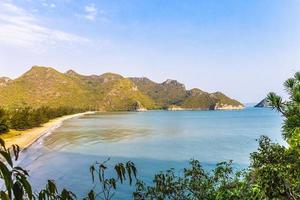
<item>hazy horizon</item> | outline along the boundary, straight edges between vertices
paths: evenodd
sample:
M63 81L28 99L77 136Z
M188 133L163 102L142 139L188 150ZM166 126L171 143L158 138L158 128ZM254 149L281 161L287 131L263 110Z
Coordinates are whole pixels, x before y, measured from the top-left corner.
M36 0L0 0L0 76L15 78L27 71L34 65L50 66L61 72L72 69L81 74L101 74L107 72L117 73L127 77L147 77L156 82L162 82L167 79L174 79L185 84L188 89L196 87L209 92L220 91L233 98L245 103L260 101L268 92L273 91L283 95L282 82L291 76L300 69L300 48L299 44L300 24L296 22L300 15L300 1L261 0L251 1L198 1L194 0L182 1L110 1Z

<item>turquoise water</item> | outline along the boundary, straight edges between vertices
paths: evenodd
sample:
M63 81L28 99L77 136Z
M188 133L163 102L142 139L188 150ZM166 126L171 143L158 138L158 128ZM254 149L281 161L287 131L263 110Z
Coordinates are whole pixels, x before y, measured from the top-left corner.
M248 108L243 110L231 111L158 111L140 112L106 113L91 114L65 121L61 126L43 137L23 153L21 164L32 172L30 178L37 189L45 185L47 179L54 179L61 186L65 186L72 189L80 197L87 193L91 187L91 180L88 167L95 161L103 161L110 157L110 165L122 161L134 161L139 171L139 176L150 183L154 173L172 167L178 169L187 166L189 159L194 158L200 160L206 169L210 169L219 161L233 160L237 168L245 168L249 163L249 153L255 151L257 147L257 140L260 135L266 135L274 140L283 144L280 132L282 120L279 114L269 108ZM115 197L130 200L132 187L122 186Z

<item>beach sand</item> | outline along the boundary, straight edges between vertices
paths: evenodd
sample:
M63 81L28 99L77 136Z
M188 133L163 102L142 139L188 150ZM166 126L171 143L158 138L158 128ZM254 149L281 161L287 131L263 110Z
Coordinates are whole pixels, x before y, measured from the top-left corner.
M19 145L21 149L23 149L27 148L45 134L54 129L59 127L62 123L65 120L70 119L76 117L82 116L86 114L92 114L96 112L89 111L89 112L80 113L71 115L68 115L61 117L53 119L39 127L34 128L22 131L11 130L9 133L0 136L2 138L3 138L6 144L6 147L10 147L11 145L15 144Z

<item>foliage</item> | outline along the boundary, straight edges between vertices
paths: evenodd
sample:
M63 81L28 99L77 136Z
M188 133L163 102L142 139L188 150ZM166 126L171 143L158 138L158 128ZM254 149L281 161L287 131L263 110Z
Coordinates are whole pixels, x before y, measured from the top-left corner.
M226 162L218 163L216 167L212 172L208 172L203 169L199 161L191 159L189 168L185 168L182 175L176 175L173 169L155 175L154 180L154 186L146 186L146 184L140 181L137 184L136 191L134 194L134 198L138 200L145 199L154 199L158 200L169 199L187 200L198 199L245 199L248 189L247 185L242 181L243 173L239 172L235 174L232 166L232 162Z
M185 86L175 80L168 80L162 83L156 83L146 78L130 78L137 86L139 90L140 90L153 99L159 107L164 109L170 107L174 105L184 108L191 109L214 109L217 103L220 104L225 104L235 106L241 106L243 105L239 102L226 96L220 92L212 93L203 92L199 89L195 88L191 90L186 90Z
M250 167L249 174L250 179L248 180L252 185L253 188L261 198L274 199L291 199L293 200L300 199L300 153L293 148L287 148L276 143L272 143L270 139L265 136L262 136L259 141L259 146L258 151L251 154L251 163Z
M7 117L5 111L5 110L0 108L0 134L8 132L9 130L7 122Z
M0 183L3 182L3 186L0 190L0 199L5 200L18 200L27 199L32 200L36 199L41 200L72 200L76 199L76 195L72 192L66 189L59 191L54 181L52 180L48 180L45 188L38 192L37 193L33 192L32 186L28 180L29 175L27 171L18 166L14 166L13 158L17 161L19 157L20 149L18 145L14 145L10 148L6 148L4 140L0 139ZM85 199L86 200L90 200L99 199L108 200L112 199L119 183L123 184L127 179L130 186L135 178L136 180L137 171L134 164L129 161L126 163L118 163L114 168L116 177L106 177L107 165L107 161L102 163L96 162L90 168L91 176L94 184L92 188Z
M107 178L105 174L105 173L108 169L107 164L108 163L109 159L102 163L97 162L90 167L90 171L92 178L93 184L94 184L93 188L89 193L85 200L91 200L99 198L105 200L109 200L113 198L115 193L114 192L117 188L118 183L119 183L123 184L125 181L127 177L129 184L130 185L131 185L134 177L136 180L137 170L134 165L130 160L126 163L119 163L115 165L114 169L116 173L116 177L111 177ZM95 178L98 177L98 179Z
M36 108L26 107L20 108L9 111L6 113L8 120L9 128L19 130L23 130L31 128L40 126L42 124L47 122L52 119L66 115L77 113L85 111L84 109L75 108L67 107L60 107L56 108L44 107Z
M63 189L61 193L59 193L53 180L49 180L45 188L36 194L33 192L32 187L28 179L29 176L28 171L19 166L15 166L13 160L17 161L19 157L20 149L18 145L14 145L10 148L6 148L4 140L0 139L0 152L1 156L0 163L0 180L2 180L4 187L1 188L0 192L0 196L2 200L14 200L12 199L18 200L27 199L31 200L35 199L44 200L53 200L57 199L66 200L70 200L75 199L76 196L71 192L65 189Z
M34 66L19 78L12 80L4 86L0 86L0 91L1 95L0 102L0 106L13 109L29 105L35 108L42 106L47 106L52 108L69 106L75 108L87 108L90 110L131 110L133 103L139 102L144 108L151 109L155 107L153 100L138 90L132 81L117 74L108 73L98 76L95 75L87 76L80 75L73 71L69 71L68 73L61 73L52 68L48 67Z
M281 97L274 93L273 92L268 95L267 99L271 106L281 113L285 118L283 128L283 134L284 138L288 141L290 145L294 146L296 145L300 150L300 72L296 72L293 78L289 78L289 79L285 81L284 86L289 95L289 100L285 101Z
M17 166L14 166L13 160L12 156L14 156L15 160L17 160L19 156L20 149L17 145L13 145L12 147L7 149L3 140L0 137L0 150L1 158L5 160L4 161L0 160L0 179L2 179L5 187L4 186L5 189L0 191L0 195L1 199L5 200L16 199L23 199L23 197L25 197L29 199L33 199L33 194L31 186L27 179L28 175L28 172Z
M184 169L184 174L176 175L173 169L164 173L162 172L154 176L153 185L149 186L142 182L138 181L135 196L136 199L155 199L159 200L164 199L233 199L272 199L283 200L288 199L293 200L300 199L300 103L300 72L297 72L293 78L287 80L284 85L290 96L289 101L283 101L282 98L274 93L270 93L267 98L271 106L282 114L284 118L283 135L291 146L287 147L274 143L266 136L262 136L259 140L259 149L250 155L250 166L246 171L233 173L231 163L222 163L217 166L213 174L204 171L198 161L192 160L188 169Z
M251 154L251 164L248 170L242 171L233 170L232 162L226 162L218 163L215 169L211 172L205 171L197 160L190 161L190 167L183 170L183 174L176 174L173 169L156 174L153 181L153 185L149 186L141 181L137 182L134 198L137 200L153 199L157 200L170 199L174 200L181 199L185 200L204 199L210 200L233 199L240 199L244 200L253 199L273 199L284 200L288 199L293 200L300 199L300 156L299 152L292 149L286 149L285 147L275 143L271 143L270 139L263 135L259 140L259 146L258 151Z
M93 75L87 76L81 75L71 70L66 73L61 73L52 68L48 67L35 66L17 79L11 80L5 84L0 85L0 90L1 96L0 101L0 105L10 109L14 109L28 105L37 108L41 106L58 107L63 107L68 106L76 108L87 108L91 110L118 111L129 111L141 108L151 109L166 108L174 104L181 106L185 99L190 97L189 92L185 89L184 85L173 80L168 80L160 84L150 81L137 81L140 79L122 77L121 75L111 73L107 73L100 75ZM225 96L220 95L218 96L211 94L208 101L212 100L232 105L241 104ZM201 102L200 107L196 104L187 102L189 108L202 108L203 105L207 105L206 98L199 97Z

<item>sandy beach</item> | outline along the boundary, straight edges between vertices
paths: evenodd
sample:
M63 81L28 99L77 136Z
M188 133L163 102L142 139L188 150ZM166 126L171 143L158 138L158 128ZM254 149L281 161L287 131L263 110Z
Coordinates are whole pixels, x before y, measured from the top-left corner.
M53 119L39 127L34 128L23 131L18 131L12 130L8 133L1 136L5 141L6 142L6 146L9 147L13 144L18 144L22 150L23 149L27 148L31 145L41 137L45 134L54 129L59 127L62 123L63 121L76 117L83 116L81 115L96 113L92 111L88 111L90 112L79 113L71 115L68 115L61 117Z

